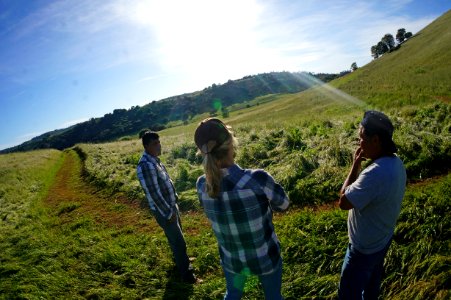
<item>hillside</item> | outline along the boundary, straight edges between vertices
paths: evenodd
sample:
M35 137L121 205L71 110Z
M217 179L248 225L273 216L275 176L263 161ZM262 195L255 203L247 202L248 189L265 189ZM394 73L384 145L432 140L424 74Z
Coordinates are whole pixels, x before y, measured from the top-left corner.
M224 121L231 125L240 143L236 160L243 168L263 168L275 177L289 194L292 214L277 216L276 225L283 249L284 265L284 292L288 300L302 297L334 299L346 242L346 214L332 207L339 190L348 171L356 145L358 123L365 109L376 108L384 110L394 121L396 129L394 138L407 170L409 183L393 244L387 257L387 272L383 285L383 299L449 299L449 229L449 199L451 183L451 107L448 100L450 66L447 52L451 45L449 35L433 35L442 28L451 28L451 21L447 13L404 44L398 51L387 54L355 72L335 80L329 85L319 85L299 93L276 96L272 101L233 111ZM142 150L141 142L137 139L101 144L79 144L76 148L83 158L88 182L112 191L123 193L134 202L146 203L135 174L135 169ZM209 113L196 116L185 125L160 131L163 150L162 160L166 165L180 197L179 203L188 223L202 213L194 188L197 177L203 173L193 140L193 134L198 122ZM192 300L207 295L219 299L222 291L217 259L211 251L216 245L199 247L199 237L206 245L210 236L201 226L187 229L190 242L197 257L195 265L204 276L204 284L195 288ZM418 88L404 84L419 80L413 68L426 68L433 59L436 72L421 72L423 82ZM262 296L258 286L250 284L248 294L254 300ZM424 47L421 52L411 51L412 47ZM409 63L395 57L409 56ZM176 293L176 287L166 289ZM411 103L405 103L405 99L412 99ZM394 69L394 74L384 74Z
M296 93L319 83L318 79L329 81L346 73L338 74L318 74L279 72L273 72L250 76L246 76L238 80L230 80L224 84L218 85L214 84L201 91L170 97L159 101L154 101L141 107L135 106L129 109L117 109L100 118L93 118L88 121L67 128L46 133L32 139L17 146L6 149L0 152L4 153L46 148L53 148L61 150L72 146L77 143L87 143L111 141L123 136L134 134L145 128L150 128L158 131L177 121L181 123L186 122L196 115L207 112L214 113L221 113L225 107L250 100L263 95L272 94Z
M383 108L401 107L411 105L421 105L435 101L442 101L449 104L451 100L451 47L451 11L448 11L404 43L399 50L386 54L354 72L333 82L333 86L358 98L363 99L371 105Z
M451 107L447 99L450 95L443 86L449 88L451 67L447 60L449 55L447 50L451 45L451 35L439 30L451 28L451 12L448 12L407 42L398 51L387 54L355 72L334 80L328 85L318 85L300 93L279 95L265 104L264 97L255 99L251 107L231 111L224 121L232 126L241 145L237 154L237 161L241 166L251 168L265 168L287 189L296 204L327 203L335 198L351 160L356 143L356 131L364 110L371 108L383 109L392 119L396 127L394 138L399 150L398 154L404 160L410 181L449 173L451 166ZM133 140L103 144L81 144L76 148L85 154L87 173L94 182L128 194L133 198L142 199L142 194L134 176L134 169L143 147L136 136ZM185 125L170 128L160 131L165 159L183 197L191 202L196 200L192 196L193 183L202 171L192 137L198 122L210 114L206 113L194 117ZM421 61L430 62L434 58L436 70L442 72L443 77L437 77L436 73L428 72L422 74L423 80L431 85L422 87L422 99L405 106L400 94L412 99L418 96L418 90L401 85L397 91L391 81L409 82L417 79L415 72L411 72L412 65L425 68ZM383 76L383 70L395 69L398 74ZM422 47L426 44L431 44L420 52L412 52L411 48ZM393 57L408 56L410 64ZM343 86L352 91L349 94L333 86ZM364 75L372 72L376 74L368 80ZM439 50L434 49L434 45L439 45Z
M386 272L382 285L382 299L450 299L450 279L451 177L451 112L448 75L451 71L447 53L451 39L434 34L451 26L450 11L404 44L398 51L387 54L353 73L335 80L329 85L318 85L300 93L260 96L248 102L230 105L230 115L221 119L232 126L239 143L236 160L243 168L264 168L285 188L291 200L288 212L274 214L275 229L280 240L284 262L282 291L285 299L336 299L341 267L348 240L346 226L346 212L336 208L337 194L349 170L355 148L359 122L366 108L380 108L391 117L396 127L394 138L408 173L408 185L392 244L385 260ZM0 294L7 298L174 299L223 299L225 287L224 277L220 266L216 240L194 190L195 181L203 172L193 139L193 133L199 121L211 113L207 111L187 119L187 123L161 130L162 160L175 184L178 194L184 233L196 273L204 283L188 286L177 281L170 249L163 232L151 216L144 195L136 177L136 165L143 150L139 138L103 143L81 143L66 151L44 150L0 155L0 173L4 180L0 182L0 279ZM263 293L256 277L251 277L246 284L245 295L248 299L263 299ZM433 59L436 72L419 73L428 85L418 82L420 88L404 85L419 79L411 67L426 69ZM409 65L402 60L391 58L410 54ZM420 52L408 50L420 46L425 48ZM399 87L392 82L404 82ZM395 74L384 74L393 69Z

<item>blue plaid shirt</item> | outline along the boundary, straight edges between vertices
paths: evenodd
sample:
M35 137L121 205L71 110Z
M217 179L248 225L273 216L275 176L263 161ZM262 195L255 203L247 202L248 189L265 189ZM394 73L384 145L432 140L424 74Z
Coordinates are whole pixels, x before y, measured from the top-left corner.
M137 166L137 176L144 191L150 207L152 211L157 211L165 218L169 220L172 216L173 210L176 204L177 196L173 183L168 174L166 169L157 157L154 157L144 152Z
M235 164L228 168L222 170L223 174L221 185L221 191L218 198L211 198L206 191L206 183L205 174L197 179L197 190L200 201L215 233L218 243L222 266L228 271L234 273L245 273L250 272L256 275L271 274L278 266L281 261L279 241L275 233L272 221L272 210L281 211L288 207L289 201L285 192L279 184L275 183L273 178L263 170L245 170Z

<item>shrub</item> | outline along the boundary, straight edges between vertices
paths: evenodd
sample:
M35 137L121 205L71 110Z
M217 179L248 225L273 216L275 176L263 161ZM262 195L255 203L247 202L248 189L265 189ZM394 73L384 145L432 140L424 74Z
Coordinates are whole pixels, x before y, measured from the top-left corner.
M197 154L197 147L193 144L189 143L185 143L181 145L174 147L170 150L169 159L168 157L169 160L180 159L185 159L189 161L190 163L195 164L201 164L202 162L202 156L198 155Z
M184 191L195 188L195 183L196 185L197 178L203 174L203 170L200 168L194 168L192 167L188 164L182 162L178 165L177 169L177 173L175 177L174 184L177 191Z
M405 163L409 179L422 178L445 173L449 170L449 161L451 161L451 139L449 129L451 108L443 104L435 104L419 110L414 113L410 112L410 118L406 118L401 124L399 132L395 132L395 137L398 147L398 154Z
M285 146L290 150L304 150L307 146L303 139L301 130L298 128L290 128L286 130L285 141Z

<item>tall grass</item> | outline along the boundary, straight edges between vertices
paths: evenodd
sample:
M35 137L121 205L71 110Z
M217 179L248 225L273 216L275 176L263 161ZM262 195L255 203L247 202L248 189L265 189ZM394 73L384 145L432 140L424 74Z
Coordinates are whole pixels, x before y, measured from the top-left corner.
M254 108L232 112L228 123L235 122L233 128L241 144L236 160L244 167L266 169L283 185L289 194L293 207L303 207L307 208L276 216L276 230L281 240L285 264L283 290L287 299L312 298L335 298L341 265L347 243L346 222L346 213L338 210L314 211L309 206L334 201L352 160L352 154L356 146L358 123L361 113L358 109L349 117L340 118L332 115L343 108L336 106L328 114L311 116L311 111L295 112L301 115L295 123L286 123L274 116L268 123L262 122ZM387 298L410 299L416 295L418 299L446 299L449 292L447 286L449 270L441 264L449 265L449 232L443 235L447 226L439 223L449 214L450 184L451 179L449 175L426 186L414 186L408 189L396 236L387 259L387 277L383 284L384 294ZM196 124L161 132L163 151L162 159L167 166L180 194L180 205L184 211L191 210L190 217L196 216L204 226L196 236L187 234L188 246L196 250L195 268L206 275L204 284L194 287L192 294L193 299L219 299L225 289L214 239L203 216L192 184L202 171L191 136ZM399 154L404 161L411 181L448 173L450 157L450 107L440 102L415 109L404 109L390 114L397 128L394 138L399 147ZM135 196L137 200L145 202L135 174L135 168L142 151L141 143L136 140L99 145L77 145L86 154L86 170L95 181L102 177L105 186L114 187ZM257 299L262 297L257 278L252 278L247 286L246 294L249 299ZM440 238L431 243L430 232L441 231ZM273 108L274 103L259 104L259 109ZM431 214L418 222L419 213L425 211ZM192 231L190 220L184 221ZM108 170L115 169L113 177ZM429 268L423 263L426 258ZM114 183L119 179L121 184Z
M195 257L193 264L198 275L203 279L204 283L192 286L180 284L165 236L154 220L144 213L148 210L137 211L147 220L143 231L132 224L119 225L97 220L95 211L80 214L79 210L92 201L99 202L104 207L124 215L129 208L123 207L119 210L108 194L98 193L85 195L82 187L79 192L79 208L60 210L64 203L56 203L57 207L48 207L38 200L34 202L37 209L20 211L19 216L21 220L13 230L6 231L3 223L0 250L0 293L4 299L14 298L129 299L222 299L225 283L219 263L216 241L207 220L201 210L182 214L182 222L190 256ZM394 240L386 259L387 274L383 282L383 297L389 299L449 299L450 257L450 222L449 218L451 190L451 174L425 183L408 186ZM287 299L332 299L336 297L339 274L347 243L346 212L332 208L289 209L288 213L276 214L274 219L276 231L281 242L284 264L282 292ZM256 277L251 277L246 286L245 295L247 299L261 299L263 294ZM81 187L77 179L81 171L81 163L67 180L75 186ZM15 174L27 173L34 168L28 168ZM65 160L74 159L74 155L69 152ZM44 172L47 179L53 172Z
M347 105L331 104L330 111L320 115L315 114L316 108L301 104L309 100L292 96L287 100L282 98L278 106L273 102L259 105L259 111L265 111L268 115L266 122L260 120L259 114L251 108L243 111L234 111L226 122L232 125L240 144L236 159L237 163L245 168L265 168L285 187L294 205L307 205L318 204L334 201L352 160L352 156L357 144L358 123L363 113L356 107L347 115L342 117L340 113L344 109L350 110ZM438 102L414 109L406 109L388 113L395 124L396 129L394 138L399 148L398 154L405 163L410 181L441 174L445 174L449 171L451 158L451 109L449 105ZM102 144L81 144L76 147L86 157L85 166L89 179L101 187L126 193L129 197L145 202L144 197L136 177L136 166L143 149L138 138L134 140ZM195 208L197 202L193 188L197 177L202 174L201 159L196 154L196 148L193 141L195 123L161 132L161 138L163 150L162 160L165 164L180 193L182 202L188 200L186 206ZM293 107L290 115L270 114L276 107L283 108L288 100L299 105L304 110L297 110ZM298 121L286 122L290 117Z
M366 108L383 109L395 123L395 141L408 172L409 184L393 242L386 259L387 273L383 282L383 297L389 299L450 299L450 221L451 177L449 173L451 157L450 82L449 68L451 36L448 29L451 18L450 11L405 44L398 51L390 53L362 68L325 86L292 95L273 95L252 101L243 106L235 106L224 121L232 126L240 142L236 160L243 168L265 168L280 182L289 194L292 205L288 213L275 215L275 227L281 242L284 261L283 293L287 299L335 298L341 265L347 243L346 212L321 204L333 202L352 161L352 154L357 145L358 122ZM120 203L118 195L126 194L134 202L146 203L135 172L143 147L138 138L103 144L80 144L73 149L77 152L40 151L0 156L0 298L50 298L201 299L221 299L224 292L225 283L220 266L216 242L207 220L198 204L193 182L203 172L193 141L193 134L198 121L208 116L204 114L193 118L191 123L161 131L164 162L179 192L183 226L190 256L195 257L194 266L204 283L191 287L176 281L177 276L165 236L150 215L148 209ZM68 190L75 191L72 199L66 199L64 195L54 195L60 201L50 206L43 201L59 167L69 163L72 171L67 178ZM259 300L263 295L257 279L253 276L246 286L246 298ZM126 216L136 216L137 221L128 223L114 221ZM87 187L80 179L80 175L95 188ZM106 221L106 215L115 217Z
M58 151L3 155L1 172L13 181L2 181L2 235L1 239L0 290L6 297L37 298L92 298L221 299L225 284L220 266L215 238L199 206L193 183L202 172L192 139L196 123L161 131L164 161L179 191L183 225L190 256L195 257L194 266L205 283L191 287L179 283L166 239L145 207L135 214L149 231L138 230L135 225L113 226L107 222L100 222L95 211L81 210L89 199L119 216L124 215L129 206L116 204L116 193L124 193L136 201L146 203L134 171L143 147L138 139L104 144L82 144L75 147L83 163L78 164L69 182L76 181L81 173L97 190L82 192L80 182L70 189L78 191L79 201L63 201L56 208L46 209L39 203L57 168L62 162ZM236 160L244 167L267 169L285 187L291 198L292 210L286 214L277 214L275 218L276 231L281 241L284 260L283 292L287 299L312 298L334 298L346 244L346 213L335 209L322 211L313 209L311 205L334 201L351 162L361 110L337 103L329 105L322 115L301 96L283 96L278 107L275 101L232 112L226 122L231 124L241 144ZM417 296L422 299L446 299L449 295L449 221L450 175L424 185L409 187L393 245L387 258L387 275L383 285L384 297L410 299ZM450 125L448 104L437 103L414 109L404 109L390 114L397 128L395 137L400 149L400 156L405 161L411 180L444 174L449 171ZM251 278L246 288L246 298L261 299L262 293L256 278ZM293 104L290 114L279 114L275 108L289 107ZM269 115L263 122L259 110L263 110ZM4 197L28 192L25 196ZM37 185L40 194L32 194ZM75 159L70 151L65 157ZM37 209L27 209L30 202ZM30 175L46 179L41 182ZM343 109L350 113L342 117Z
M43 197L52 181L54 175L62 161L60 152L55 150L40 150L24 153L19 153L0 155L0 175L1 179L0 190L0 225L2 230L10 229L20 225L27 213L33 209L37 200ZM4 232L0 236L8 235Z
M64 165L69 161L76 162L63 180L68 186L69 192L76 189L78 205L69 208L66 201L70 201L70 195L46 195L49 185L54 180L56 171L63 163L61 154L57 151L40 151L33 152L0 156L0 169L5 180L0 183L2 194L2 214L3 218L0 229L0 299L9 299L67 298L74 299L123 299L164 298L175 290L182 294L191 295L190 288L180 283L171 283L177 278L170 254L170 250L163 232L154 229L158 227L155 221L149 218L148 210L134 211L136 218L141 218L147 230L142 231L141 226L112 224L99 217L98 212L84 209L82 215L79 210L88 206L101 204L103 209L115 212L119 216L125 213L128 207L120 207L112 201L108 193L96 192L89 188L85 189L80 181L81 163L77 163L77 157L72 151L64 155L65 159ZM197 230L205 225L200 226L199 216L192 216L185 230ZM202 235L202 242L195 238L192 242L204 246L214 243L212 235ZM28 187L41 182L38 190L32 193L28 192ZM211 266L203 266L200 260L197 267L212 270ZM54 202L55 197L57 202L50 205L47 201Z

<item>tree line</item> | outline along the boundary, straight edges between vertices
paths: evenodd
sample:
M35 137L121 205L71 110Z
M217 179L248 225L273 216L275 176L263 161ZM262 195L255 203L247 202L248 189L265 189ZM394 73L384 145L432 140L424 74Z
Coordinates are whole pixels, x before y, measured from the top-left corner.
M326 82L342 75L340 74L316 74L304 72L272 72L249 76L236 80L230 80L223 84L213 84L201 91L171 97L158 101L153 101L143 106L134 106L129 109L117 109L99 118L92 118L85 122L79 123L68 128L48 132L32 139L17 146L0 151L2 153L21 151L27 151L37 149L53 148L61 150L72 146L78 143L95 143L112 141L125 136L135 135L145 128L158 131L181 121L186 123L196 115L204 113L219 113L225 118L228 114L227 106L237 103L242 103L260 96L271 94L290 93L296 93L307 89L318 82L310 78L314 77Z
M371 56L375 59L388 52L394 51L398 49L404 41L412 37L414 35L410 32L406 32L406 29L400 28L397 32L396 37L396 41L392 34L389 33L385 34L379 42L371 47Z

